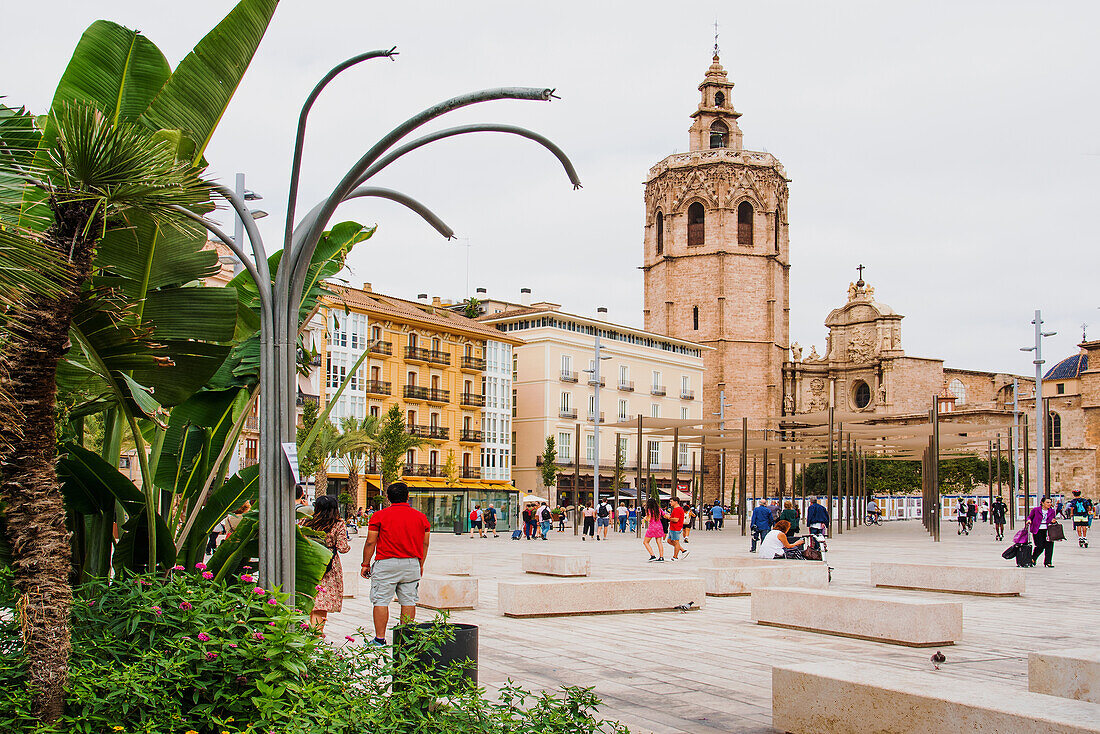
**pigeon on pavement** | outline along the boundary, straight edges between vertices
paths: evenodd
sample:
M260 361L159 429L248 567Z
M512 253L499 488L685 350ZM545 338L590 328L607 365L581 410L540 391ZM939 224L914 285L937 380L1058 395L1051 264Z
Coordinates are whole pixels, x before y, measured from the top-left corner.
M933 665L934 669L939 670L940 669L939 665L945 662L946 658L940 651L936 651L931 657L931 661Z
M684 613L685 613L691 610L694 604L694 601L690 601L686 604L679 605L674 608Z

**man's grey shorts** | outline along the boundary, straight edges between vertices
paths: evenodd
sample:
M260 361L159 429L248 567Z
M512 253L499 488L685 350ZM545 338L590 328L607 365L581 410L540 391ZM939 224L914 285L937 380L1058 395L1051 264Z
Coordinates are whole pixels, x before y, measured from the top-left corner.
M421 575L419 558L388 558L375 561L372 568L370 599L373 606L389 606L395 595L402 606L415 606L418 602L418 586Z

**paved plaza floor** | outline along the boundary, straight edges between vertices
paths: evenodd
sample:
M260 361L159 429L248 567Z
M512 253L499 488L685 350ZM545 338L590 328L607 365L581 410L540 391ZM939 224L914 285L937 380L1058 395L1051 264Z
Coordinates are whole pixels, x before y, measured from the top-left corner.
M725 531L693 531L687 558L677 563L650 564L640 542L631 535L584 543L570 532L552 532L550 541L511 541L507 535L485 539L434 533L430 553L471 557L481 599L476 610L453 612L452 620L480 626L479 682L491 690L509 680L536 690L568 685L592 686L603 701L600 716L621 721L635 731L663 734L677 732L771 733L771 664L820 660L861 660L908 670L931 671L930 650L761 626L749 622L749 597L708 598L701 611L517 619L502 617L497 610L497 581L526 579L520 568L521 552L590 553L593 579L665 576L697 577L710 558L721 555L748 555L749 541L728 523ZM834 570L831 589L873 593L892 598L963 601L964 633L957 645L943 649L948 661L936 675L962 680L987 681L1023 691L1027 689L1027 652L1080 645L1084 635L1100 626L1097 585L1100 580L1100 544L1089 550L1079 548L1075 536L1057 544L1053 569L1027 569L1027 594L1013 598L982 597L895 590L873 590L867 579L873 561L1012 565L999 557L1008 542L996 542L988 525L979 524L971 535L959 537L945 525L941 543L934 543L916 520L850 530L829 540L828 563ZM370 627L371 612L365 580L356 599L345 599L343 611L331 618L329 634L338 638L361 626ZM350 567L359 565L361 541L343 561ZM525 580L554 581L550 576L529 577ZM419 610L420 620L431 618L431 611Z

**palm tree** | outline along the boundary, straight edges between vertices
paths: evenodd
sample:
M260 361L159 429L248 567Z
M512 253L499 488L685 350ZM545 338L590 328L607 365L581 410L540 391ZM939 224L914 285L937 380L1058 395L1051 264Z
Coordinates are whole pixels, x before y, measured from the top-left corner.
M143 212L168 222L164 213L173 205L197 211L209 198L209 188L188 163L177 162L172 146L135 124L114 123L92 105L68 104L49 116L46 128L35 136L35 153L26 166L7 160L2 174L22 181L25 197L42 203L23 216L31 225L18 233L44 253L57 259L63 266L42 273L47 287L34 289L7 313L10 339L0 351L0 374L14 413L21 417L18 429L0 427L0 446L11 446L0 469L0 501L5 505L4 528L14 558L16 590L23 595L28 613L25 618L23 646L38 714L48 721L61 713L69 650L68 616L72 597L68 577L72 566L65 511L56 475L56 379L58 364L70 346L68 339L73 316L89 277L95 249L110 222L128 212Z
M355 505L359 504L359 479L367 457L375 445L379 427L378 418L369 415L360 420L352 416L341 419L341 434L336 446L336 453L342 460L348 472L347 492L354 498Z
M317 470L315 476L315 490L328 495L328 470L332 460L336 456L339 446L339 442L341 435L335 425L326 417L317 434L313 449L316 453L317 461Z
M400 403L394 404L387 412L380 423L374 443L374 447L380 462L383 495L383 503L387 502L384 491L390 484L400 479L406 455L411 450L424 445L427 441L409 433Z

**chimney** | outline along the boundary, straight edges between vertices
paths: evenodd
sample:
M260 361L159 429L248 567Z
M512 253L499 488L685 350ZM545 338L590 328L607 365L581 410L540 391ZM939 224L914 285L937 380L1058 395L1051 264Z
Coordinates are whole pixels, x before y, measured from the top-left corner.
M428 294L424 293L421 293L417 295L417 300L424 303L427 303L428 298Z
M434 296L432 299L432 305L435 307L441 307L442 305L441 300L439 296Z
M363 285L362 290L368 293L372 293L372 284L369 282L364 282Z
M478 287L475 292L477 296L487 295L487 289L483 287Z
M527 307L531 305L531 289L525 287L520 289L520 301L521 305Z
M609 312L608 311L607 307L601 306L597 308L597 314L601 314L605 315Z

